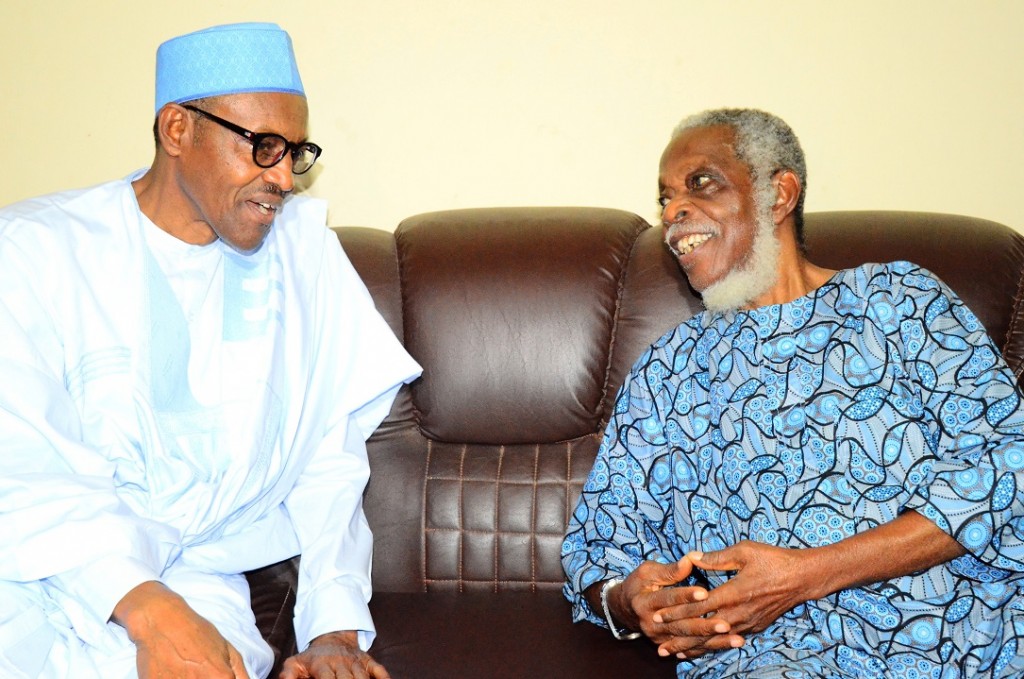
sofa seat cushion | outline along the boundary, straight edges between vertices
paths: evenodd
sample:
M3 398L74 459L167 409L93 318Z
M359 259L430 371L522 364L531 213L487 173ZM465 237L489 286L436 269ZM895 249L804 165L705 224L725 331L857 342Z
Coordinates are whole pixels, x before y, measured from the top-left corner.
M608 631L588 623L572 624L570 606L558 591L531 592L470 592L376 593L369 604L378 630L371 654L384 665L393 679L449 679L456 677L499 679L522 679L528 677L556 677L563 679L606 677L657 678L667 679L675 676L675 660L658 657L655 645L649 641L615 642Z

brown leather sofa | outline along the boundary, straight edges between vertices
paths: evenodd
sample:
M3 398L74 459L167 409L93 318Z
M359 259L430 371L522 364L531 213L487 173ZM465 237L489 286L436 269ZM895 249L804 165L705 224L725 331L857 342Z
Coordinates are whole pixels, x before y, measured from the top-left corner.
M659 658L648 641L616 642L607 631L587 623L574 625L560 590L564 579L558 558L563 529L590 468L618 388L632 363L649 343L701 308L661 241L660 229L627 212L584 208L470 209L427 214L405 220L394 232L346 226L336 232L387 321L424 368L424 376L401 393L389 417L368 443L372 474L364 508L375 535L373 615L379 632L372 652L396 679L673 677L674 662ZM1018 376L1024 369L1024 329L1021 306L1024 277L1024 238L1004 225L966 217L906 212L835 212L806 215L807 242L812 261L834 269L869 261L911 260L936 272L974 309ZM296 576L294 560L249 574L256 617L268 640L285 656L294 652L291 617Z

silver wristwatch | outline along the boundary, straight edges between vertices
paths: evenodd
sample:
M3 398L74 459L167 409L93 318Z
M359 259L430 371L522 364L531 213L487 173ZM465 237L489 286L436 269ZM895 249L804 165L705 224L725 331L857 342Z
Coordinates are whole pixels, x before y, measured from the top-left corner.
M622 641L639 639L642 635L640 631L629 632L624 629L620 629L612 617L608 603L608 594L613 587L622 583L624 578L618 577L605 581L600 590L600 599L605 619L615 639Z

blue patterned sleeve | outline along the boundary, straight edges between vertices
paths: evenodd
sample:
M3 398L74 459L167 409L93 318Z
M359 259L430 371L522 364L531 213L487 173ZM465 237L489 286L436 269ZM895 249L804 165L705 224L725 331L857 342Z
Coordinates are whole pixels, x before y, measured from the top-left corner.
M903 310L900 332L904 364L919 386L930 422L934 460L924 483L917 487L907 506L929 518L963 545L970 554L954 561L951 568L965 575L982 579L1002 579L1008 571L1024 571L1024 413L1017 381L977 318L952 291L926 271L912 268L903 278L903 299L894 299Z
M672 368L663 349L656 345L637 362L619 393L614 410L592 469L568 526L562 549L562 564L568 579L563 592L572 604L574 622L586 619L603 626L604 620L591 611L582 593L593 584L617 576L626 576L646 559L670 562L681 558L672 525L672 498L670 488L661 493L648 482L656 474L664 475L672 455L665 433L664 414L672 404L665 381Z

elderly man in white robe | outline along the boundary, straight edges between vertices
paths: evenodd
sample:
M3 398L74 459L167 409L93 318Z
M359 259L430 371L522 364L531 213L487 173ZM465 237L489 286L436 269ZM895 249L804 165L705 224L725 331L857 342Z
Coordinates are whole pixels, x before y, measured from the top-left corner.
M161 45L157 54L156 153L152 167L97 187L29 200L0 211L0 473L0 676L116 679L122 677L264 677L274 659L256 627L243 572L302 553L295 621L300 653L286 661L282 677L388 677L366 652L375 632L369 614L371 537L360 502L369 473L364 442L386 415L398 388L421 371L388 329L327 224L324 202L292 196L294 175L308 171L322 150L307 139L307 104L288 35L274 24L234 24L180 36Z

